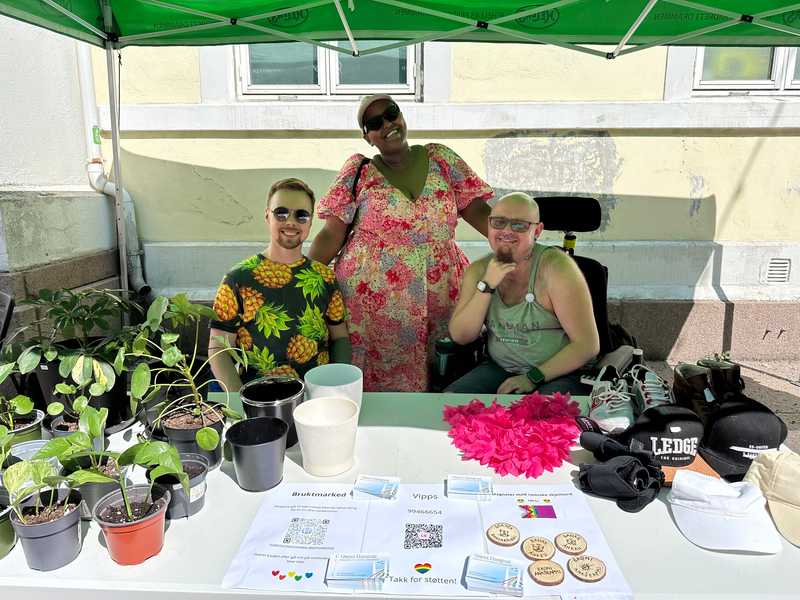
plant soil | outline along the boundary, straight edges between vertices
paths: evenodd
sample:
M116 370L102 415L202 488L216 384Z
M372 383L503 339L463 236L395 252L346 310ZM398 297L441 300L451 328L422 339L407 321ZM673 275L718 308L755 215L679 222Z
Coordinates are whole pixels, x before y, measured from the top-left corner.
M62 517L76 508L76 504L72 503L65 505L60 503L49 507L45 507L39 510L37 515L35 507L27 507L23 509L24 523L27 525L32 525L46 523L54 521Z
M61 431L76 432L79 428L78 422L67 421L63 421L57 425L54 429Z
M28 426L32 424L36 421L36 416L31 417L32 416L25 416L18 416L14 418L14 431L21 429Z
M163 424L174 429L186 429L191 430L213 425L221 420L222 415L220 409L214 410L207 408L204 413L202 418L198 415L192 414L191 410L183 410L171 415L163 420Z
M105 507L99 515L99 518L103 521L115 524L131 523L156 513L163 504L164 500L160 499L153 503L141 502L131 502L130 505L133 516L132 520L128 518L124 503L112 505Z
M105 463L100 465L98 468L98 471L105 475L116 479L119 475L118 465L113 457L108 457Z

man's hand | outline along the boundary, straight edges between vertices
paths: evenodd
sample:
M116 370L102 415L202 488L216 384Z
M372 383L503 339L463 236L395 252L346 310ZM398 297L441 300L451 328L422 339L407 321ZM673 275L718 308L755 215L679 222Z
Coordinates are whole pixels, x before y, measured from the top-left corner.
M516 263L508 263L500 262L496 257L492 257L486 268L483 279L489 286L496 289L505 277L516 268Z
M509 377L501 384L497 390L497 394L525 394L533 391L535 386L525 374Z

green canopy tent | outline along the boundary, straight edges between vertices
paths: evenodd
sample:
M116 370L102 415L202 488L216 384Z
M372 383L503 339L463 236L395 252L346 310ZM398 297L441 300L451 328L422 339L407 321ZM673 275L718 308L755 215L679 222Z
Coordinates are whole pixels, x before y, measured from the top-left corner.
M312 0L305 2L279 0L0 0L1 14L106 48L111 116L121 280L127 290L127 255L122 217L122 179L119 151L119 108L112 51L128 46L206 45L287 42L304 42L360 57L424 41L507 42L548 44L609 59L661 45L737 46L794 46L800 44L800 2L789 0L489 0ZM387 41L361 51L359 41ZM609 52L596 49L598 45L613 47ZM345 46L329 43L348 40Z

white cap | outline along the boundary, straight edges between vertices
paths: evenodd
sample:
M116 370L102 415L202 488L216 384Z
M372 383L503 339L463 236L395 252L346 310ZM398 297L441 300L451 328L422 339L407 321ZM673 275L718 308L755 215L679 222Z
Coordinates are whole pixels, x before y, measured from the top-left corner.
M685 537L698 546L713 550L739 551L772 554L781 551L781 540L766 509L766 501L759 488L748 482L731 483L691 471L677 471L668 498L677 525Z

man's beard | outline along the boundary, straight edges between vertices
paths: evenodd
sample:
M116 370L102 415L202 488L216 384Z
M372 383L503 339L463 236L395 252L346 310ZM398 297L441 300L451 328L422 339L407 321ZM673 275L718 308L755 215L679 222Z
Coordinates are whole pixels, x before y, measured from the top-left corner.
M291 239L279 233L277 239L278 245L283 248L289 250L295 249L303 243L301 236L297 236Z
M504 248L499 248L496 252L496 257L499 262L504 263L511 263L515 262L512 253L510 249Z

